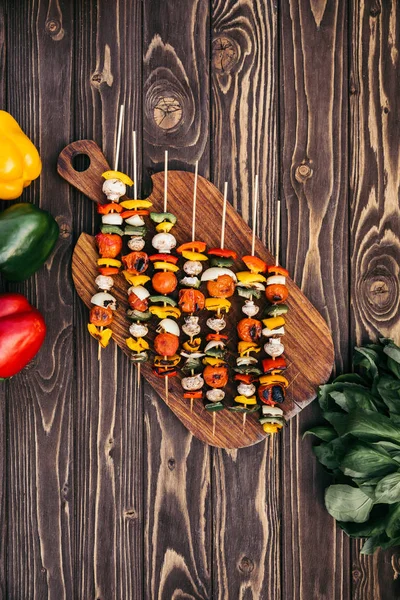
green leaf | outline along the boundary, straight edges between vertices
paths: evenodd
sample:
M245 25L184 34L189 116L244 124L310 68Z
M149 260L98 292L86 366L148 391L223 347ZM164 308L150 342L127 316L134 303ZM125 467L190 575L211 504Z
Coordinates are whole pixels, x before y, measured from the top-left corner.
M392 358L388 357L387 360L387 366L390 371L399 379L400 379L400 365L395 361Z
M333 383L320 386L318 395L319 399L319 403L323 411L337 411L338 407L341 408L347 412L349 410L348 405L348 398L350 398L351 406L358 400L364 404L366 401L369 406L368 399L373 398L373 397L370 391L367 387L353 383L336 382L336 379ZM376 410L372 402L372 410ZM335 393L337 397L333 397ZM363 399L367 397L367 401ZM343 396L340 395L342 392Z
M348 447L347 442L339 438L336 438L330 442L321 444L313 447L313 452L317 457L320 463L329 469L334 470L339 468L341 463L342 459L346 452Z
M360 374L354 373L351 373L347 374L343 374L336 377L333 383L354 383L366 387L369 383L359 375Z
M384 450L379 450L361 442L358 442L351 446L342 460L340 466L345 475L352 477L372 477L380 475L385 475L398 469L398 465Z
M371 537L366 541L361 550L361 554L366 555L372 555L381 545L381 540L384 539L386 540L388 538L386 536L382 537L382 533L381 535L378 535Z
M373 501L358 488L352 487L348 485L336 484L328 487L325 493L325 504L329 514L339 521L348 522L362 523L368 520L369 515L373 505Z
M374 379L378 376L378 370L379 356L378 352L370 348L364 347L355 348L353 361L355 365L363 367L371 378Z
M306 431L303 435L303 439L308 435L312 435L326 442L331 441L337 437L335 430L331 427L327 426L317 426Z
M392 504L400 501L400 472L396 472L386 476L380 480L375 489L375 503L383 503Z
M372 393L367 389L361 386L355 385L349 385L340 392L336 391L332 391L330 395L334 400L344 411L349 412L358 409L362 409L366 411L375 412L377 411Z
M346 434L348 417L346 413L340 412L331 412L324 412L324 418L331 424L338 434L342 436Z
M385 346L383 350L385 354L398 364L400 365L400 347L395 344L392 340L389 340L389 343Z
M348 536L353 538L374 536L384 532L386 525L386 519L388 511L388 507L383 505L377 506L374 505L367 521L363 523L345 522L338 522L338 524L341 528Z
M393 377L382 375L377 384L377 388L378 392L389 410L391 414L395 414L400 415L400 380L394 379Z
M383 440L400 443L400 429L394 425L390 419L384 415L378 414L365 413L364 411L354 411L349 416L346 429L346 432L349 433L363 441L368 442L379 442Z
M391 507L390 513L387 521L386 528L386 533L389 538L396 538L400 536L400 502Z

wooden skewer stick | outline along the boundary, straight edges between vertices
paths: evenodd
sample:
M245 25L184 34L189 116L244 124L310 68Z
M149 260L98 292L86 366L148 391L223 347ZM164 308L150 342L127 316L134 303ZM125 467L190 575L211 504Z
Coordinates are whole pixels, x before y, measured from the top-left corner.
M245 411L243 414L242 431L244 434L246 423L247 414Z
M164 205L163 207L164 213L167 212L167 200L168 180L168 152L166 149L165 154L165 158L164 179Z
M198 170L198 159L195 164L195 177L194 182L193 201L192 222L192 241L195 241L195 228L196 212L197 192Z
M220 248L222 249L224 248L225 234L226 211L227 205L227 196L228 184L229 183L225 182L224 187L224 196L223 207L222 216L221 235L221 239Z
M169 387L168 376L165 376L165 399L167 406L169 403Z
M216 420L216 413L217 412L213 411L213 428L212 435L215 436Z
M281 203L279 199L277 202L276 229L276 242L275 261L276 265L279 265L279 256L280 234L280 223Z
M258 189L259 185L258 180L258 174L256 174L255 177L252 209L253 213L252 217L252 240L251 255L254 256L255 254L255 248L256 228L257 215L258 201L258 194L259 190Z
M134 195L133 199L137 201L137 148L136 131L133 131L133 169L134 191Z
M122 133L122 129L124 114L124 105L121 105L120 108L118 128L117 135L117 140L115 157L114 170L117 171L119 158L121 138ZM98 362L101 358L101 353L102 347L99 341L98 348ZM103 332L103 327L101 327L99 332Z

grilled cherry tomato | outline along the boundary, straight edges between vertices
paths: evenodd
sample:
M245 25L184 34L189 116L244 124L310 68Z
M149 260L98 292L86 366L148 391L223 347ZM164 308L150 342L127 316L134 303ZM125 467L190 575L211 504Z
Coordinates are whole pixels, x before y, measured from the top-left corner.
M104 215L108 214L112 211L114 211L118 213L120 213L123 211L123 207L121 206L117 203L111 202L112 203L102 204L98 204L97 206L97 210L98 214Z
M177 248L177 253L181 253L184 251L193 251L201 253L205 251L206 249L206 243L205 243L201 241L194 241L192 242L184 243Z
M142 300L133 292L129 294L128 298L128 302L131 308L135 310L137 310L141 312L145 312L146 311L148 307L148 303L147 299Z
M108 276L115 275L119 273L119 269L115 267L101 267L97 269L101 275Z
M159 272L155 273L152 279L152 285L154 290L159 293L164 295L168 295L176 289L178 282L175 273L169 272Z
M237 326L237 331L240 339L246 342L257 342L261 337L262 329L262 325L260 321L255 319L249 318L244 319L240 320Z
M173 264L177 263L179 259L175 256L170 254L164 254L158 253L160 254L156 254L149 256L149 260L152 262L159 261L164 262L168 262Z
M203 372L203 376L205 381L207 385L213 388L222 388L226 386L228 382L228 369L225 365L215 366L207 365Z
M228 275L224 274L219 276L215 282L211 280L207 282L207 289L210 296L218 298L227 298L233 296L235 289L235 284L232 278Z
M271 303L275 304L279 304L284 303L288 296L288 290L286 286L281 284L273 284L271 285L267 285L265 292L266 297Z
M182 289L179 293L179 298L178 303L181 310L186 313L193 313L204 308L205 304L205 298L203 294L199 291L194 289Z
M128 273L132 274L137 275L144 273L147 269L149 264L149 259L147 254L143 252L132 252L127 255L122 256L122 260Z
M266 263L262 260L259 258L255 256L247 255L249 256L243 256L242 259L248 269L253 273L264 273L266 272L268 267Z
M106 308L95 305L90 311L90 322L96 326L106 326L112 323L113 319L113 313L112 309L108 307Z
M210 255L217 256L221 257L237 259L237 254L235 251L227 249L215 248L213 248L208 251L209 256Z
M161 333L156 336L154 340L154 349L157 354L164 356L171 356L175 355L179 347L179 337L170 333Z
M98 247L99 254L101 257L114 258L120 254L122 247L122 239L120 235L114 234L109 234L99 233L95 236L95 240Z

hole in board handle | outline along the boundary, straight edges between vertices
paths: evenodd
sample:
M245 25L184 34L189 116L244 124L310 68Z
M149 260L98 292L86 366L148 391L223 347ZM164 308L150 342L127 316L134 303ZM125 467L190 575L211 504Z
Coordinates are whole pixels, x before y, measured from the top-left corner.
M82 172L86 171L89 167L91 162L90 159L89 155L88 155L84 153L79 153L75 155L74 155L72 159L72 166L76 172Z

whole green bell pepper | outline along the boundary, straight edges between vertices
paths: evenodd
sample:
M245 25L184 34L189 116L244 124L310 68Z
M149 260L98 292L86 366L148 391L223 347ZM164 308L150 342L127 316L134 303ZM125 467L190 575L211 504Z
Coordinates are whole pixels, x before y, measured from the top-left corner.
M17 203L0 213L0 272L8 281L22 281L28 278L40 268L50 255L59 236L59 226L51 214L29 203Z

